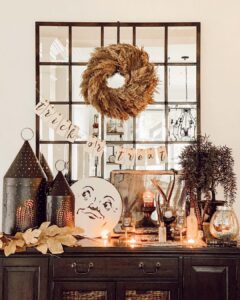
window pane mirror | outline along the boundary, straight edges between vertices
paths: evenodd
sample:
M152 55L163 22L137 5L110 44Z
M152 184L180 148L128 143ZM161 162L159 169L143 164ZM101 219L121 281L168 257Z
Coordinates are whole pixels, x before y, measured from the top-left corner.
M60 112L74 124L80 127L80 136L74 143L70 143L56 133L36 116L36 144L37 156L41 151L48 161L53 173L56 160L63 159L68 162L68 177L70 181L74 181L85 176L99 176L109 179L112 170L119 170L128 168L138 170L168 170L172 168L179 169L178 156L183 147L190 143L195 143L200 130L200 23L106 23L36 22L36 103L46 98ZM128 43L145 49L149 56L150 62L154 63L159 81L154 97L155 103L149 106L137 117L124 122L108 118L99 114L94 108L85 103L79 87L82 80L82 76L92 52L97 47L106 46L117 43ZM138 149L153 148L165 146L168 153L167 161L150 166L133 164L131 167L114 163L114 156L119 146ZM94 136L106 141L106 148L102 157L98 159L90 159L84 151L84 146L89 137ZM115 86L121 85L121 78L110 78L109 84Z

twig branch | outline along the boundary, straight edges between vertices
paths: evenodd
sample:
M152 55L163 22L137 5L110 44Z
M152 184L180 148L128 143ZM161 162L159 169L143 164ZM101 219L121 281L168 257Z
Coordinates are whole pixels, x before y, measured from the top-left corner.
M168 206L168 200L164 192L160 186L160 185L156 179L154 178L155 179L151 179L152 183L158 190L163 198L164 202L165 207L167 204Z

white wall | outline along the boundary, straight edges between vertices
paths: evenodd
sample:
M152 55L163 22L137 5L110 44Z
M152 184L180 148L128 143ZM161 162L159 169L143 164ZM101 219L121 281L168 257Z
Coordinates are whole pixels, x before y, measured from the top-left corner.
M2 195L2 178L22 143L20 136L20 129L27 126L34 128L35 124L34 106L35 96L35 21L150 21L154 22L175 21L200 21L202 25L202 55L201 82L202 100L201 104L202 120L202 132L209 134L214 142L218 144L225 144L232 148L235 160L235 169L238 176L238 194L236 208L240 218L240 138L238 133L240 108L240 0L234 0L229 1L223 0L133 0L41 0L0 1L0 98L1 110L0 119L0 195Z

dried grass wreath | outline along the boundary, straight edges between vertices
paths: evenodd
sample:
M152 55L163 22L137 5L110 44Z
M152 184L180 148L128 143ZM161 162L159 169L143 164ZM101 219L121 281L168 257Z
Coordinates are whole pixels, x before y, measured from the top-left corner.
M137 115L144 110L147 105L154 102L152 97L158 82L153 63L149 63L149 59L148 55L144 50L128 44L118 44L96 49L88 63L87 68L83 74L83 80L81 84L81 89L84 99L87 104L91 104L101 113L109 117L124 120ZM125 84L119 88L112 88L107 86L107 79L111 77L117 72L125 78Z

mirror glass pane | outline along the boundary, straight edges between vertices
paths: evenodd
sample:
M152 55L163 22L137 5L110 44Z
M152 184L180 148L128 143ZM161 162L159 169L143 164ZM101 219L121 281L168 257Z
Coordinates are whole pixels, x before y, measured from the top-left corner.
M153 97L155 102L163 102L165 100L164 79L164 67L162 66L156 66L155 69L156 69L156 73L158 78L158 84L155 92Z
M133 139L133 120L134 119L130 118L126 121L123 121L114 119L106 118L105 121L105 139L108 141L128 141Z
M72 69L72 101L84 102L84 99L82 95L81 94L80 85L82 81L82 77L84 70L85 72L86 66L73 66Z
M101 177L101 160L90 155L84 151L85 144L73 144L72 147L72 178L73 180L77 180L86 177L93 176L97 176Z
M65 138L59 135L56 130L49 127L45 121L41 118L40 119L40 138L41 140L50 141L64 141L65 139ZM62 114L64 118L68 120L69 118L69 109L68 105L54 105L56 111Z
M39 43L40 51L40 61L43 62L66 62L69 60L68 49L69 45L68 32L68 27L56 26L41 26L40 29L40 45Z
M163 105L149 105L136 119L136 140L139 141L163 141L165 138L165 110Z
M120 30L120 43L124 43L131 44L133 43L133 28L131 27L121 27Z
M59 160L63 160L66 162L68 162L69 158L69 145L67 144L40 144L40 153L42 153L47 161L50 168L55 178L57 171L55 167L55 163ZM63 172L65 173L69 171L67 170Z
M169 106L168 121L169 132L168 137L170 141L192 141L196 140L197 134L197 123L196 110L196 106L176 105L174 106Z
M137 27L136 30L136 45L140 47L144 47L144 49L149 55L150 62L154 62L156 63L160 62L164 62L164 31L165 33L164 27Z
M168 147L168 169L172 169L172 168L176 170L180 170L181 168L180 164L179 163L179 156L184 148L189 144L169 144Z
M117 42L117 28L115 27L104 27L104 46L107 46L112 44L116 44Z
M73 105L72 108L72 120L73 124L78 126L80 129L80 138L76 140L78 140L85 141L94 134L95 136L100 138L101 136L101 117L94 107L90 105Z
M40 66L40 99L45 100L45 99L49 101L68 101L69 99L69 80L68 67L66 66Z
M169 67L168 68L168 101L171 102L171 101L194 102L196 101L196 67L194 66L171 66Z
M115 158L117 150L123 145L116 144L112 143L114 144L107 144L106 149L106 150L104 153L105 162L104 177L109 180L111 171L115 170L126 169L133 169L133 166L121 165L115 163ZM124 148L128 149L133 148L133 144L124 144Z
M100 47L101 45L101 31L100 27L73 27L72 30L72 61L75 62L87 62L90 58L91 53L93 52L96 47Z
M169 27L168 30L168 61L171 62L196 62L196 37L197 39L196 27L191 27L185 26L187 27Z

